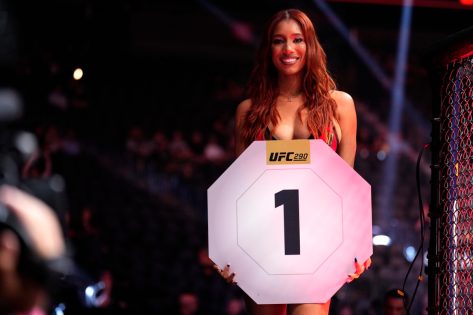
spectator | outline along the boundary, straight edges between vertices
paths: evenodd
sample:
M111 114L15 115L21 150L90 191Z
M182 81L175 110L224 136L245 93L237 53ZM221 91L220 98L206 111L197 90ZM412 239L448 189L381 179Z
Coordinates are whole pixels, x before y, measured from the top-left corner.
M194 315L198 314L199 308L199 301L197 295L193 293L189 292L184 292L179 295L179 315Z
M215 135L211 135L206 146L205 145L204 154L205 158L209 161L214 163L218 163L224 161L226 157L226 154L224 150L220 145L216 136Z
M399 289L394 289L387 291L384 297L383 308L383 315L406 315L406 310L408 303L408 296L403 290Z
M244 302L241 298L231 298L228 302L226 306L226 315L241 315L246 314Z

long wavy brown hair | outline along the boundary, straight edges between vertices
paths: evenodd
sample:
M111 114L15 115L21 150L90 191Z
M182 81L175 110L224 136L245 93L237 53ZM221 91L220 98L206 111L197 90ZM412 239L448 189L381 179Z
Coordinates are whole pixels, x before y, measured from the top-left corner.
M314 26L306 14L296 9L278 11L268 22L257 55L257 59L248 83L247 90L252 103L244 121L241 135L245 147L252 143L260 131L265 129L270 123L275 127L280 117L275 107L277 97L279 93L277 84L278 74L271 57L272 36L275 28L281 20L294 19L300 26L306 45L306 64L303 71L302 92L305 97L305 106L308 110L308 128L315 137L319 138L325 132L327 127L332 123L332 117L335 117L336 106L335 101L330 97L330 92L336 88L336 84L327 71L326 62L326 55L317 38Z

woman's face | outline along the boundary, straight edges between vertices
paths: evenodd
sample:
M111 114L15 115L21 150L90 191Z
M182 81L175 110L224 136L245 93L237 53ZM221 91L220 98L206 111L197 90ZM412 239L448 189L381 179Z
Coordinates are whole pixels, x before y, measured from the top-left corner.
M279 22L276 26L273 33L271 47L273 63L280 75L291 76L291 75L300 74L305 65L306 59L306 43L299 24L294 19L287 19Z

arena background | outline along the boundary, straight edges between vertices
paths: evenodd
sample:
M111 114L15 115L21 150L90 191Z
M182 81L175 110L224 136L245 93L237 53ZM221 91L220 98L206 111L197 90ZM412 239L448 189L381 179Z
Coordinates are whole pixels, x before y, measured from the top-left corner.
M403 1L350 0L330 1L158 1L18 0L12 1L0 0L0 86L15 89L22 97L25 111L21 119L8 126L16 130L28 130L37 136L43 152L25 176L47 176L57 172L65 177L68 197L67 234L75 250L75 258L90 278L106 282L105 300L99 308L88 307L82 292L69 292L57 300L66 304L66 313L139 314L184 314L179 304L199 304L199 314L237 314L241 308L241 292L225 283L213 273L206 255L206 190L233 159L233 116L236 105L245 97L244 90L264 23L276 10L294 7L304 10L312 18L328 57L329 68L340 89L350 93L356 101L358 117L358 149L355 169L373 186L373 231L380 241L374 248L373 267L358 280L342 288L334 299L331 313L379 314L383 293L389 289L402 287L407 270L420 241L420 222L415 180L415 161L423 144L430 142L432 92L423 58L429 47L448 36L472 25L473 7L454 0L420 0L413 3L410 25L402 24ZM430 185L429 151L421 162L421 182L424 212L428 211ZM427 281L425 277L414 300L412 314L423 313L427 302ZM406 292L413 294L420 267L418 262L406 284ZM400 28L408 31L403 46L407 51L405 62L399 64ZM81 80L72 79L76 68L84 70ZM397 125L393 125L393 106L398 106ZM424 250L428 243L428 220L427 216ZM396 81L401 72L405 75L403 82Z

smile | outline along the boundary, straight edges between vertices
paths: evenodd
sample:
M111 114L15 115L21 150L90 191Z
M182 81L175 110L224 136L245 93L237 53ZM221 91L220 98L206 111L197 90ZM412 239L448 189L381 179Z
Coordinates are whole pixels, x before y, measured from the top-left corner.
M297 62L300 59L297 57L285 57L280 59L283 64L287 65L291 65Z

